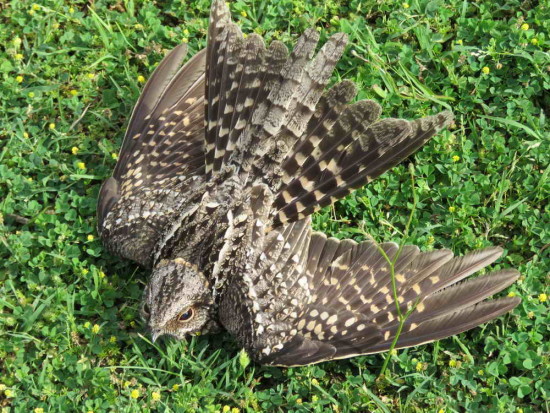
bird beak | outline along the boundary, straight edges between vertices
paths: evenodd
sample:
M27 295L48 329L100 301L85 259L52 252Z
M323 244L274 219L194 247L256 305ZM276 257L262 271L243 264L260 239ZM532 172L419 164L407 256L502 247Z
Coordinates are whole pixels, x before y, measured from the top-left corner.
M151 334L152 343L155 343L158 338L163 335L162 331L158 330L153 330L152 329Z

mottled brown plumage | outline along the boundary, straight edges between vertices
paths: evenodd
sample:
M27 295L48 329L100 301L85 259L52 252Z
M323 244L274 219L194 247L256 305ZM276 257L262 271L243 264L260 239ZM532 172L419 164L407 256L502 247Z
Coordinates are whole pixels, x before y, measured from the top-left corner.
M344 51L347 39L343 33L335 34L315 53L319 35L315 29L306 30L290 53L280 41L266 47L262 38L254 33L246 38L232 21L225 2L216 0L212 6L207 49L199 52L180 68L187 47L178 46L161 62L146 85L132 115L113 176L102 185L98 205L99 232L108 250L153 270L145 292L141 311L154 339L163 334L181 338L189 334L227 330L261 363L290 366L307 364L388 350L399 326L399 314L414 309L404 325L396 347L407 347L436 340L474 327L507 312L519 303L517 298L482 301L514 282L519 273L508 269L463 282L465 278L496 260L502 254L499 248L489 248L458 257L446 250L423 253L415 246L405 246L400 252L396 243L374 244L332 239L311 230L310 215L376 178L411 154L453 119L449 111L413 121L380 118L380 105L368 100L351 103L357 89L346 80L325 91L333 70ZM394 283L389 260L394 260Z

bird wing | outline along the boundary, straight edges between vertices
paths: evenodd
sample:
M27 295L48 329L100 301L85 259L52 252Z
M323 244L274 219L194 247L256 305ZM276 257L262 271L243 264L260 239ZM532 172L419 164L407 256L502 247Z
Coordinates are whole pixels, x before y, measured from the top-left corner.
M503 253L500 248L492 247L472 252L457 258L447 249L421 253L416 246L405 246L400 250L396 243L376 244L372 242L356 243L350 240L338 240L319 233L310 234L309 223L299 221L285 227L286 231L271 236L265 246L263 264L259 259L256 274L246 286L236 287L242 293L239 297L240 306L247 309L249 325L246 330L250 332L243 342L261 363L286 366L303 365L385 351L389 349L405 316L395 348L403 348L431 342L468 330L497 317L513 309L520 301L517 297L483 301L487 297L500 291L515 281L519 275L516 270L503 270L467 280L470 275L494 262Z
M181 215L185 203L189 204L192 192L204 174L204 79L206 50L200 51L181 67L181 63L187 52L187 46L182 44L170 52L160 63L146 84L134 109L112 177L108 178L103 185L99 195L97 212L98 218L98 230L108 249L117 254L145 265L149 264L151 253L162 229L176 213Z

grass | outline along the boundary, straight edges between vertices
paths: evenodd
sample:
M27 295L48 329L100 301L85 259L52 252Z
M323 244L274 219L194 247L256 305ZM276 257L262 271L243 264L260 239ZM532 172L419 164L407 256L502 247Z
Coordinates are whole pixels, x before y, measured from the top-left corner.
M95 206L100 183L110 175L131 109L145 80L167 50L186 40L193 53L205 45L209 1L57 0L15 0L0 3L0 260L0 408L2 412L174 411L375 412L548 412L550 399L548 289L550 228L549 199L549 132L544 112L550 106L549 11L547 2L525 1L388 1L234 1L230 8L244 30L290 43L307 27L318 26L323 38L336 30L348 33L352 41L334 76L355 79L361 90L359 98L375 98L384 106L384 116L416 117L449 108L456 113L456 126L438 136L402 165L315 217L315 226L333 236L363 239L366 231L377 240L402 240L413 199L407 163L413 163L418 201L408 241L426 249L447 247L458 253L485 246L500 245L507 251L494 268L517 267L523 277L505 293L521 296L522 304L509 315L459 336L392 354L385 376L377 378L385 357L377 355L301 368L285 369L254 366L227 336L197 337L185 342L163 341L154 345L144 335L137 307L147 273L104 252L96 234Z

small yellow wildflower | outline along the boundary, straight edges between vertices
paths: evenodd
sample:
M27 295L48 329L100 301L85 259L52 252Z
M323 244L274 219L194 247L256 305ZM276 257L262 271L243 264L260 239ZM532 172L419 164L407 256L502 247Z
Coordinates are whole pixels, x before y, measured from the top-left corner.
M75 155L79 152L79 148L75 146L76 147L72 147L71 150L72 154Z
M318 386L319 384L318 380L314 378L314 379L311 380L311 384L314 385Z
M426 242L426 243L430 245L434 243L435 242L435 238L433 236L429 236Z
M448 209L448 211L452 213L455 212L456 208L455 206L449 206Z
M85 322L83 326L85 326L83 327L87 329L90 328L90 322Z
M31 10L28 11L28 13L31 17L32 16L35 14L35 11L31 9Z
M60 26L60 24L56 22L56 24L55 22L52 26L53 30L57 30Z
M3 392L7 387L5 384L0 384L0 392Z
M318 397L317 395L313 395L311 399L313 401L311 402L316 402L318 401Z
M26 132L23 133L24 138L28 139L29 138L29 134Z
M132 391L130 395L131 398L136 399L140 397L140 394L138 390L136 389L132 390Z
M463 41L464 40L460 39L456 41L456 44L461 45L463 45Z
M485 65L482 69L482 73L485 74L489 74L490 72L490 68L486 66Z
M73 96L74 96L78 95L78 91L76 89L72 89L68 92Z
M456 155L455 154L452 158L453 162L458 162L460 160L460 156Z
M175 384L172 386L172 390L174 391L178 391L180 386L179 384Z
M390 352L391 357L392 356L396 356L397 355L397 351L396 349L392 349Z
M36 11L40 10L40 5L39 5L35 3L35 4L32 5L32 9Z
M97 324L94 324L91 330L93 331L91 332L95 334L99 333L101 327Z
M508 297L515 297L516 295L516 293L512 291L508 293Z
M402 3L402 7L405 9L411 8L410 7L410 5L409 4L405 2L406 3Z
M112 336L109 338L109 342L111 343L115 343L117 340L116 336Z
M15 394L12 390L8 389L4 391L4 396L5 394L6 398L13 398Z
M187 36L191 33L189 31L188 29L184 29L183 32L184 35Z
M242 11L241 14L241 16L246 17L247 17L247 15L246 11Z
M135 328L136 324L136 322L134 321L132 321L129 323L130 327Z
M296 401L297 404L302 404L303 402L304 401L300 398L299 397Z
M161 398L161 394L158 392L152 392L151 395L153 401L159 401Z
M423 363L419 362L416 365L415 369L419 372L423 370Z
M138 23L139 24L135 24L134 27L137 30L143 30L144 26L143 25Z
M188 38L183 38L182 41L182 43L188 43L189 42Z
M38 408L40 407L34 409L34 413L44 413L44 409L42 408Z
M483 376L484 374L484 370L479 370L478 373L479 375Z
M88 73L87 75L88 79L93 79L95 78L95 74L93 73Z
M126 381L123 383L123 387L125 387L125 388L130 386L131 384L131 382L130 381Z
M106 275L103 271L99 271L99 277L102 279L106 277Z
M54 130L56 128L56 124L54 123L50 123L48 126L50 130Z
M530 28L529 24L525 23L521 25L521 30L525 31L529 30L529 26Z
M534 46L538 45L539 42L537 38L532 38L534 39L530 39L532 40L530 41L532 45L536 45Z
M527 317L530 319L534 318L535 315L533 311L529 311L531 312L528 312Z
M24 79L23 76L20 75L15 78L15 79L17 83L22 83Z
M34 180L32 179L34 178L31 177L27 178L28 183L29 182L32 182Z
M14 56L15 60L22 60L24 56L22 54L18 53Z
M74 8L72 7L70 7L68 11L71 15L72 14L74 13Z
M82 273L83 275L87 275L89 272L89 270L84 268L83 270L82 268Z
M547 295L548 294L542 293L538 296L538 299L541 303L546 302L548 298Z
M445 410L444 409L440 409L439 408L438 413L445 413Z
M137 78L137 80L139 83L143 83L145 82L145 78L141 75L140 74Z
M29 92L28 95L29 98L33 98L35 97L35 93L33 92Z
M87 236L87 240L89 241L93 241L95 239L94 235L90 234Z
M235 407L231 409L231 413L240 413L240 409L236 407Z
M226 405L224 407L223 405L222 411L223 413L227 413L231 410L230 406Z
M455 360L450 360L448 364L449 364L449 367L453 368L457 366L457 361Z
M77 164L77 168L82 170L86 169L86 166L84 162L78 162Z
M112 159L117 160L118 158L118 154L116 153L112 153L111 155Z

